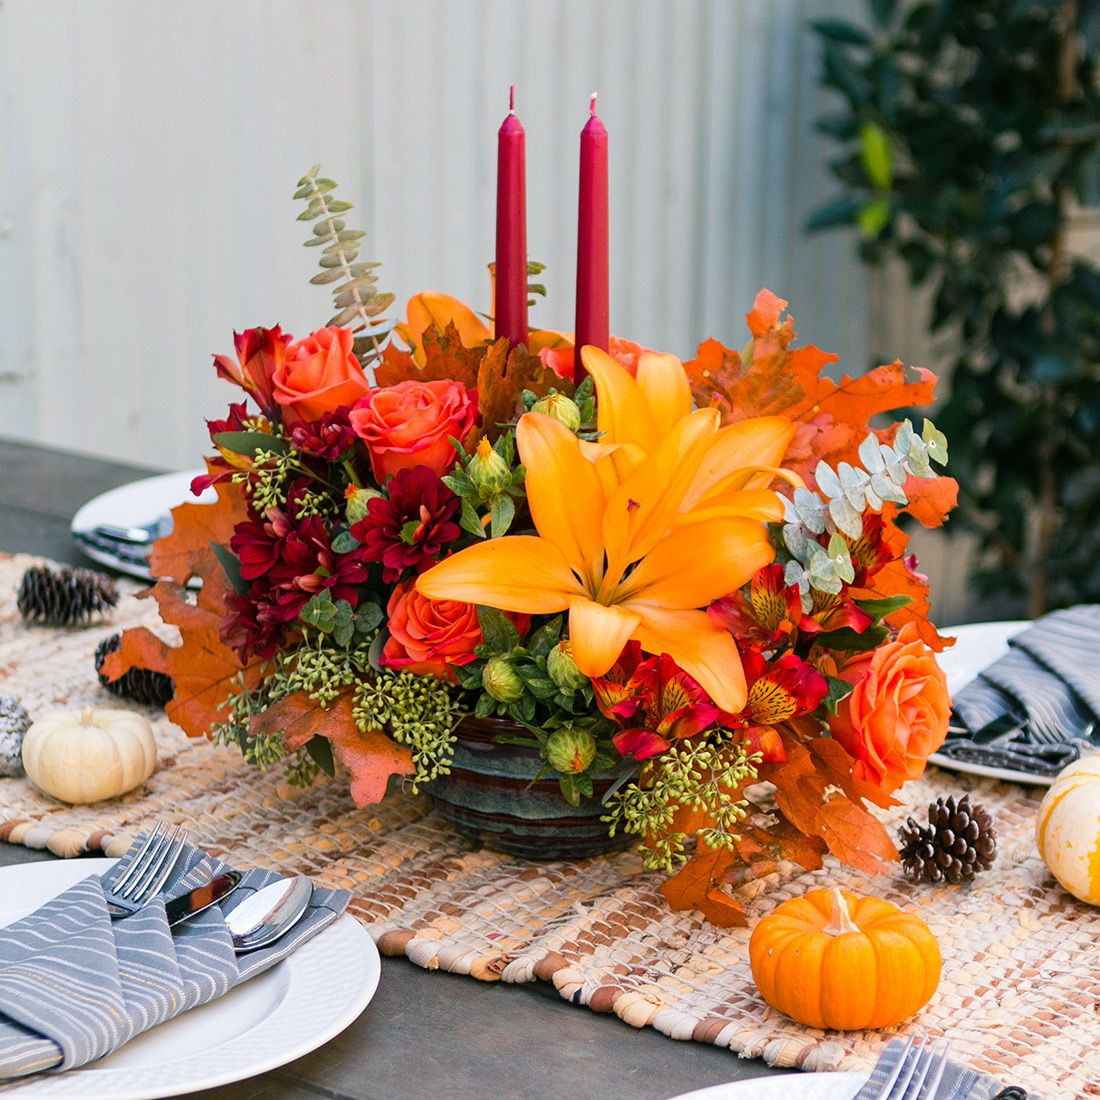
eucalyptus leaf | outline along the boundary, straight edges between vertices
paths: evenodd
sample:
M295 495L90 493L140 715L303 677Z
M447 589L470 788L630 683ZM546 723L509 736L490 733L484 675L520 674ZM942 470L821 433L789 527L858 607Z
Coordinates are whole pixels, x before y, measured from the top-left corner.
M227 547L215 541L210 541L210 546L231 585L238 594L247 595L251 586L250 582L243 579L241 575L241 562L234 553Z
M305 747L308 754L325 773L331 777L335 776L335 766L331 744L327 738L316 734L306 742Z
M217 447L248 457L253 457L261 451L279 454L287 454L288 447L285 441L275 436L266 433L253 431L227 431L213 434L212 440Z

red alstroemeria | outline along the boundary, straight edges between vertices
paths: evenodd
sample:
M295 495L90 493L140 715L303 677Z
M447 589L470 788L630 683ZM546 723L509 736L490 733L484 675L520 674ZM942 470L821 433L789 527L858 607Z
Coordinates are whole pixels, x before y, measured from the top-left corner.
M220 355L214 356L214 365L219 376L235 384L253 396L264 415L274 422L282 422L280 408L274 397L273 373L285 361L286 347L292 337L282 333L280 325L270 329L258 327L234 334L234 342L238 360L237 364L228 356Z
M641 649L629 647L606 677L592 680L598 706L606 716L625 726L613 739L621 755L643 760L667 750L673 741L693 737L713 725L722 717L722 713L696 681L679 667L667 654L638 661Z
M784 566L779 563L773 563L760 570L753 576L747 591L741 590L712 603L707 612L712 622L727 629L737 640L768 648L800 627L803 615L801 599L797 585L784 584Z
M866 588L868 580L895 557L884 536L885 525L881 515L873 513L864 516L862 535L857 539L845 538L855 571L853 587Z
M781 736L776 728L771 726L749 726L742 732L746 751L750 755L759 755L760 763L767 764L782 763L788 758Z
M247 411L247 402L230 403L227 417L220 420L206 420L208 431L213 442L215 435L225 432L236 432L246 430L246 422L249 418Z
M311 421L297 421L291 425L288 432L291 443L303 453L332 462L336 461L342 453L355 444L358 438L349 422L350 404L324 413L319 419Z
M455 519L462 503L445 485L435 472L423 465L398 471L386 484L387 497L378 497L369 501L367 515L351 527L351 534L362 543L362 560L383 563L383 582L394 583L408 568L420 573L436 562L447 545L457 539L461 532Z
M742 655L749 686L746 706L737 718L749 726L773 726L813 711L818 707L828 691L828 680L817 668L790 652L770 663L759 650L750 650Z
M862 633L875 622L873 617L861 609L850 599L844 597L840 594L830 594L812 589L813 609L810 614L804 617L800 625L803 633L813 634L847 628L858 634Z

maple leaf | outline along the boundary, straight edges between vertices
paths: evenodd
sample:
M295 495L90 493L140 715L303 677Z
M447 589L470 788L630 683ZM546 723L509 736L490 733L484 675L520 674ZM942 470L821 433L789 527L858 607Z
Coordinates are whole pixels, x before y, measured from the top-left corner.
M249 732L254 736L278 736L289 750L302 749L315 735L328 739L336 759L351 773L350 792L356 805L363 806L379 802L384 797L390 775L413 775L416 769L409 749L398 744L380 730L361 732L355 725L351 692L345 691L326 708L302 691L286 697L252 718Z
M855 791L849 774L846 786L838 782L841 773L817 767L823 757L816 757L788 731L781 731L788 759L781 764L760 767L760 778L769 780L776 786L775 797L780 810L790 823L804 835L818 837L825 842L830 852L847 865L871 873L884 873L898 855L886 829L858 800L854 801L846 791Z
M425 382L451 379L468 388L476 387L481 362L486 356L489 345L466 347L463 343L457 326L450 321L443 331L431 325L422 333L422 348L425 358L424 367L418 367L410 354L389 344L376 371L376 380L379 386L388 386L412 379Z
M660 891L673 910L699 909L707 921L719 927L746 926L747 921L743 907L722 887L722 880L735 858L732 852L724 848L712 849L700 842L696 851L677 873L662 884Z
M826 846L819 837L803 835L788 821L780 816L766 825L755 822L752 814L737 826L739 837L734 846L738 861L725 873L723 881L739 885L773 872L784 861L794 862L808 870L815 870L821 867Z
M543 397L552 389L565 393L571 392L571 384L544 366L538 356L531 355L526 349L518 346L508 351L507 338L502 338L493 345L482 361L478 373L477 384L482 433L494 441L499 432L498 425L510 423L523 411L522 393L525 389Z
M175 693L165 708L167 716L190 737L210 736L213 725L225 719L224 707L229 695L240 689L234 681L242 672L247 686L253 686L259 680L259 661L243 666L236 653L221 641L220 633L229 581L210 544L227 545L235 525L247 517L247 505L240 487L221 481L214 504L186 503L172 510L173 531L155 543L150 558L151 573L161 580L140 597L156 599L162 621L179 629L182 645L171 645L146 628L135 628L122 632L119 649L105 657L103 675L114 681L132 668L146 668L171 676ZM183 586L194 576L203 584L194 600ZM212 459L206 464L213 473Z
M154 578L174 581L181 586L198 573L193 572L194 555L199 551L208 549L211 543L228 545L235 526L249 517L247 503L242 488L226 481L219 481L216 488L217 500L210 503L188 502L172 509L173 527L171 532L154 543L150 559L150 571ZM207 473L214 475L223 472L217 459L206 458Z
M240 690L236 678L243 674L245 685L252 688L259 681L260 663L257 659L243 667L236 653L221 641L219 632L224 615L224 599L229 585L212 549L193 551L186 566L178 567L183 575L200 577L204 583L193 603L183 585L162 580L138 598L155 598L162 621L179 629L183 644L172 646L144 626L122 632L119 649L105 657L102 673L113 681L132 668L146 668L171 676L175 692L165 708L167 716L190 737L211 736L213 725L225 719L225 704L231 694Z

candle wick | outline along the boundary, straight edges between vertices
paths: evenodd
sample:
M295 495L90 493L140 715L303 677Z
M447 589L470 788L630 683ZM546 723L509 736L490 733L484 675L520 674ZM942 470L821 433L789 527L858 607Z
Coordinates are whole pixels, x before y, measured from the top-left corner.
M595 118L596 115L596 110L597 92L592 92L590 100L590 115Z
M509 92L509 112L514 114L515 108L515 85L511 84Z

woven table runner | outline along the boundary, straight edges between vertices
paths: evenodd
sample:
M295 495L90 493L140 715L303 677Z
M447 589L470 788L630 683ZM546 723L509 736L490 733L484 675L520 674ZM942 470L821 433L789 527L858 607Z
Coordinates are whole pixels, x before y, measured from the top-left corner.
M376 807L356 809L339 778L303 791L286 786L279 768L264 774L243 763L237 750L190 741L159 713L149 710L159 745L159 767L145 786L116 801L71 808L38 793L26 779L0 779L0 839L69 856L88 851L121 854L137 831L158 817L188 824L194 842L241 865L251 861L352 891L352 909L387 955L405 955L419 966L509 982L551 981L569 1001L678 1038L711 1043L779 1065L812 1070L868 1070L889 1038L923 1028L950 1038L954 1059L1052 1098L1100 1095L1100 910L1078 903L1056 885L1036 853L1032 833L1041 790L933 770L901 792L906 804L887 814L891 827L942 794L970 792L996 820L999 850L994 868L961 887L914 885L899 874L870 878L829 860L814 874L790 865L739 890L753 922L780 902L816 886L838 885L915 909L930 926L944 955L943 978L933 1001L912 1021L882 1032L835 1033L806 1029L769 1008L756 993L748 963L748 929L716 930L694 913L672 913L658 892L662 877L644 872L632 852L578 863L530 863L476 848L439 819L425 799L397 796ZM15 588L31 557L0 555L0 693L18 696L33 716L60 707L123 705L98 685L93 666L94 647L106 634L141 623L162 631L153 602L133 600L134 584L107 623L72 630L26 626L15 611Z

